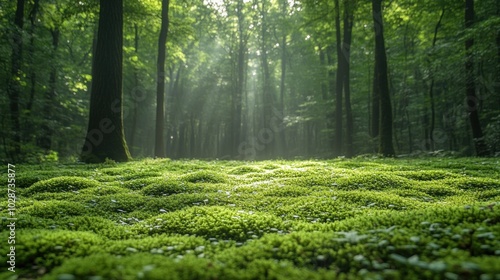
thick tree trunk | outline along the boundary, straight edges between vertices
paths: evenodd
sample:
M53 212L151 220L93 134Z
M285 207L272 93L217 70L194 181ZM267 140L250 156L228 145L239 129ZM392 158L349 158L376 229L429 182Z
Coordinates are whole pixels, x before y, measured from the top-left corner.
M21 137L20 114L20 109L19 107L21 91L20 76L23 46L23 39L22 32L24 20L24 12L25 0L18 0L17 3L15 16L14 20L13 41L11 59L11 77L8 86L8 91L11 125L11 142L9 146L8 153L12 160L16 160L21 152Z
M383 31L383 21L381 0L372 0L372 3L375 34L375 58L374 91L378 92L380 100L379 107L380 111L379 142L379 153L385 156L394 156L395 153L393 145L392 112L391 100L389 91L387 61Z
M165 80L166 76L165 72L166 46L169 24L168 12L169 10L169 0L162 0L162 16L160 33L158 43L157 75L156 107L156 122L155 145L155 157L165 157L165 147L164 134L165 114L164 110L165 106Z
M479 109L479 101L476 95L473 53L474 38L470 37L465 41L466 59L465 65L466 97L466 101L470 124L471 126L476 155L479 156L485 156L489 155L489 151L484 139L480 123L478 111ZM472 28L474 21L474 0L465 0L465 28L468 29Z
M123 124L122 101L122 68L123 24L123 0L100 0L100 7L98 33L97 43L92 72L93 82L92 80L89 121L86 139L81 156L82 160L88 163L93 162L103 162L107 158L117 161L128 161L130 156L124 135Z

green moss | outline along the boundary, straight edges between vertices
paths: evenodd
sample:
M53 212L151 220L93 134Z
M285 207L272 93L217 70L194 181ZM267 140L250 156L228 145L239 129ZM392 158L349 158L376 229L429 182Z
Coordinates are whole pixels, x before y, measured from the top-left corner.
M16 252L20 252L16 256L16 267L23 268L30 268L33 266L43 267L49 269L59 265L64 261L71 257L84 256L98 252L101 244L103 246L103 240L95 234L86 232L79 232L52 230L31 230L31 231L19 229L16 236ZM6 256L2 254L0 261L6 262Z
M100 196L110 195L115 194L125 193L129 192L129 190L123 187L113 186L105 186L103 187L99 187L87 188L80 191L80 193L85 194Z
M240 211L228 209L223 207L193 207L188 209L160 215L147 220L142 223L135 226L138 232L152 235L165 233L169 234L173 233L194 235L198 236L211 237L219 239L231 239L241 241L259 237L264 233L279 229L284 229L285 226L281 220L271 215L240 210Z
M40 202L36 201L30 206L19 209L19 214L25 214L37 217L44 218L54 218L58 217L67 216L84 215L88 213L87 209L82 204L73 202L61 201L49 201Z
M40 181L34 184L26 190L26 194L31 194L43 192L66 192L77 191L81 189L88 188L98 187L99 185L98 181L83 178L79 177L74 177L64 176Z
M202 187L179 180L175 179L167 179L160 182L153 183L141 189L141 193L145 195L152 196L165 196L174 194L185 193L197 192L202 190Z
M461 279L495 279L500 273L497 264L500 257L500 174L497 160L468 158L378 159L371 156L351 159L252 162L151 159L121 163L89 165L63 165L17 166L16 173L20 181L15 212L19 279L166 279L246 279ZM0 226L5 229L11 221L7 201L3 199L0 203ZM0 240L7 240L10 231L0 231Z
M183 176L182 179L188 182L195 183L223 183L227 181L226 176L223 175L215 172L207 171L197 171Z
M245 165L246 166L241 166L233 168L227 172L229 173L227 174L240 175L250 173L256 173L261 172L261 169L257 168L257 167Z

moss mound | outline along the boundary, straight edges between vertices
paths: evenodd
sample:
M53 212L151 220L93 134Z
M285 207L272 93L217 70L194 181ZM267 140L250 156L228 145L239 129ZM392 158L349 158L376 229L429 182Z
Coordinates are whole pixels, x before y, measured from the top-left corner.
M34 184L26 190L26 194L31 194L43 192L68 192L77 191L81 189L99 187L100 184L96 181L79 177L65 176L40 181Z
M209 238L224 239L230 239L239 241L243 241L261 236L263 233L281 230L287 227L279 218L267 214L241 210L233 210L222 207L193 207L186 210L182 210L170 213L159 215L136 225L137 232L152 235L165 233L170 234L174 233L201 236Z
M195 183L223 183L227 181L227 180L226 176L222 175L223 174L203 170L205 171L192 172L194 173L187 174L182 177L182 179L188 182Z

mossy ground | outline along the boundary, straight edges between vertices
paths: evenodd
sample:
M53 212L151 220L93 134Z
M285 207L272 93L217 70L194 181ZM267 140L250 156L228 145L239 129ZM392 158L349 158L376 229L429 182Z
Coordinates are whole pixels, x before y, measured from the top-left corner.
M265 161L261 162L145 160L121 164L17 166L16 273L7 272L5 253L0 256L5 269L0 275L1 279L318 279L500 279L500 165L498 159L446 158L414 159L381 159L360 158L323 161ZM7 202L3 199L0 203L1 227L6 229ZM2 229L0 237L6 248L8 232Z

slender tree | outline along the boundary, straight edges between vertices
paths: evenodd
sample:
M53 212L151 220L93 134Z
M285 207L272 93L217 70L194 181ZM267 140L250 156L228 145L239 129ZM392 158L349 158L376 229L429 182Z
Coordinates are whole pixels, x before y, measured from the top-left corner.
M59 27L50 28L50 32L52 37L52 61L50 69L48 88L43 101L44 102L42 111L44 116L44 122L41 126L41 136L37 139L38 145L41 148L46 152L52 148L52 141L53 129L51 125L54 116L53 112L54 104L56 96L57 76L57 64L55 61L55 56L59 46L60 31Z
M242 108L245 80L246 52L248 35L245 29L245 16L243 10L244 4L243 0L237 0L237 30L238 36L236 72L237 72L235 90L232 94L231 105L232 106L231 113L231 127L230 138L232 150L231 151L231 155L236 158L240 156L239 148L242 138Z
M285 23L286 18L288 13L287 8L289 4L287 0L282 0L281 7L282 7L281 14L283 21L282 27L283 28L280 45L281 49L281 61L280 86L279 107L281 116L279 120L281 126L283 122L283 117L285 114L285 87L287 64L287 35L288 29ZM287 144L285 132L285 128L280 128L279 133L279 141L280 151L282 155L287 153Z
M81 157L84 162L102 162L107 158L117 161L128 161L130 156L124 135L123 124L122 99L123 97L122 88L123 18L123 0L100 0L100 7L98 29L98 35L92 69L92 79L89 121L85 143L82 149Z
M165 114L164 110L165 106L165 79L166 77L165 72L166 46L169 24L169 19L168 15L169 9L169 0L162 0L161 24L158 45L157 72L157 84L156 99L157 103L156 114L156 123L155 146L155 157L165 157L165 148L166 144L164 140L164 132Z
M431 113L431 117L429 130L428 134L429 134L430 149L434 151L434 140L435 118L436 112L435 108L434 91L435 81L434 72L431 64L431 70L430 68L429 74L431 81L429 91L429 96ZM434 49L436 45L438 31L441 25L441 23L445 13L445 8L443 5L439 19L436 25L434 30L434 34L432 44L432 48Z
M343 36L342 51L344 58L344 80L343 82L346 117L346 156L351 158L354 154L353 138L354 136L354 125L351 102L350 69L350 63L351 51L350 53L352 38L352 32L354 16L354 5L352 1L345 0L344 5L343 28Z
M486 156L490 153L483 137L483 133L481 128L478 111L479 107L479 102L476 93L474 70L473 48L474 44L474 39L471 35L465 42L466 57L465 68L466 98L467 108L471 127L473 140L474 142L476 155L481 156ZM475 14L474 11L474 0L465 0L465 28L470 29L473 27Z
M345 71L345 57L342 53L342 40L340 18L340 7L339 0L335 0L335 18L336 40L337 64L337 71L335 91L335 120L334 153L337 157L342 154L343 130L343 86Z
M372 10L374 23L375 37L375 60L374 83L374 94L378 94L379 98L380 121L379 130L379 153L385 156L394 156L395 153L393 145L392 112L391 100L388 82L388 69L383 30L382 0L372 0Z
M12 159L16 159L21 152L21 136L20 113L20 106L19 106L21 90L21 86L20 82L23 45L23 39L22 32L24 21L24 14L25 0L18 0L17 2L16 11L14 19L14 24L15 28L12 34L13 39L11 61L11 78L8 85L8 92L10 111L12 140L10 152L8 151L9 155Z
M268 0L262 0L261 13L261 21L260 48L261 55L260 53L262 72L262 79L263 101L263 126L260 128L272 133L269 143L266 143L265 153L267 157L274 155L276 141L274 140L276 135L275 133L269 130L271 125L274 105L274 94L272 85L271 74L272 71L269 66L268 51L267 45L268 41L267 37L268 33L268 14L267 9Z

